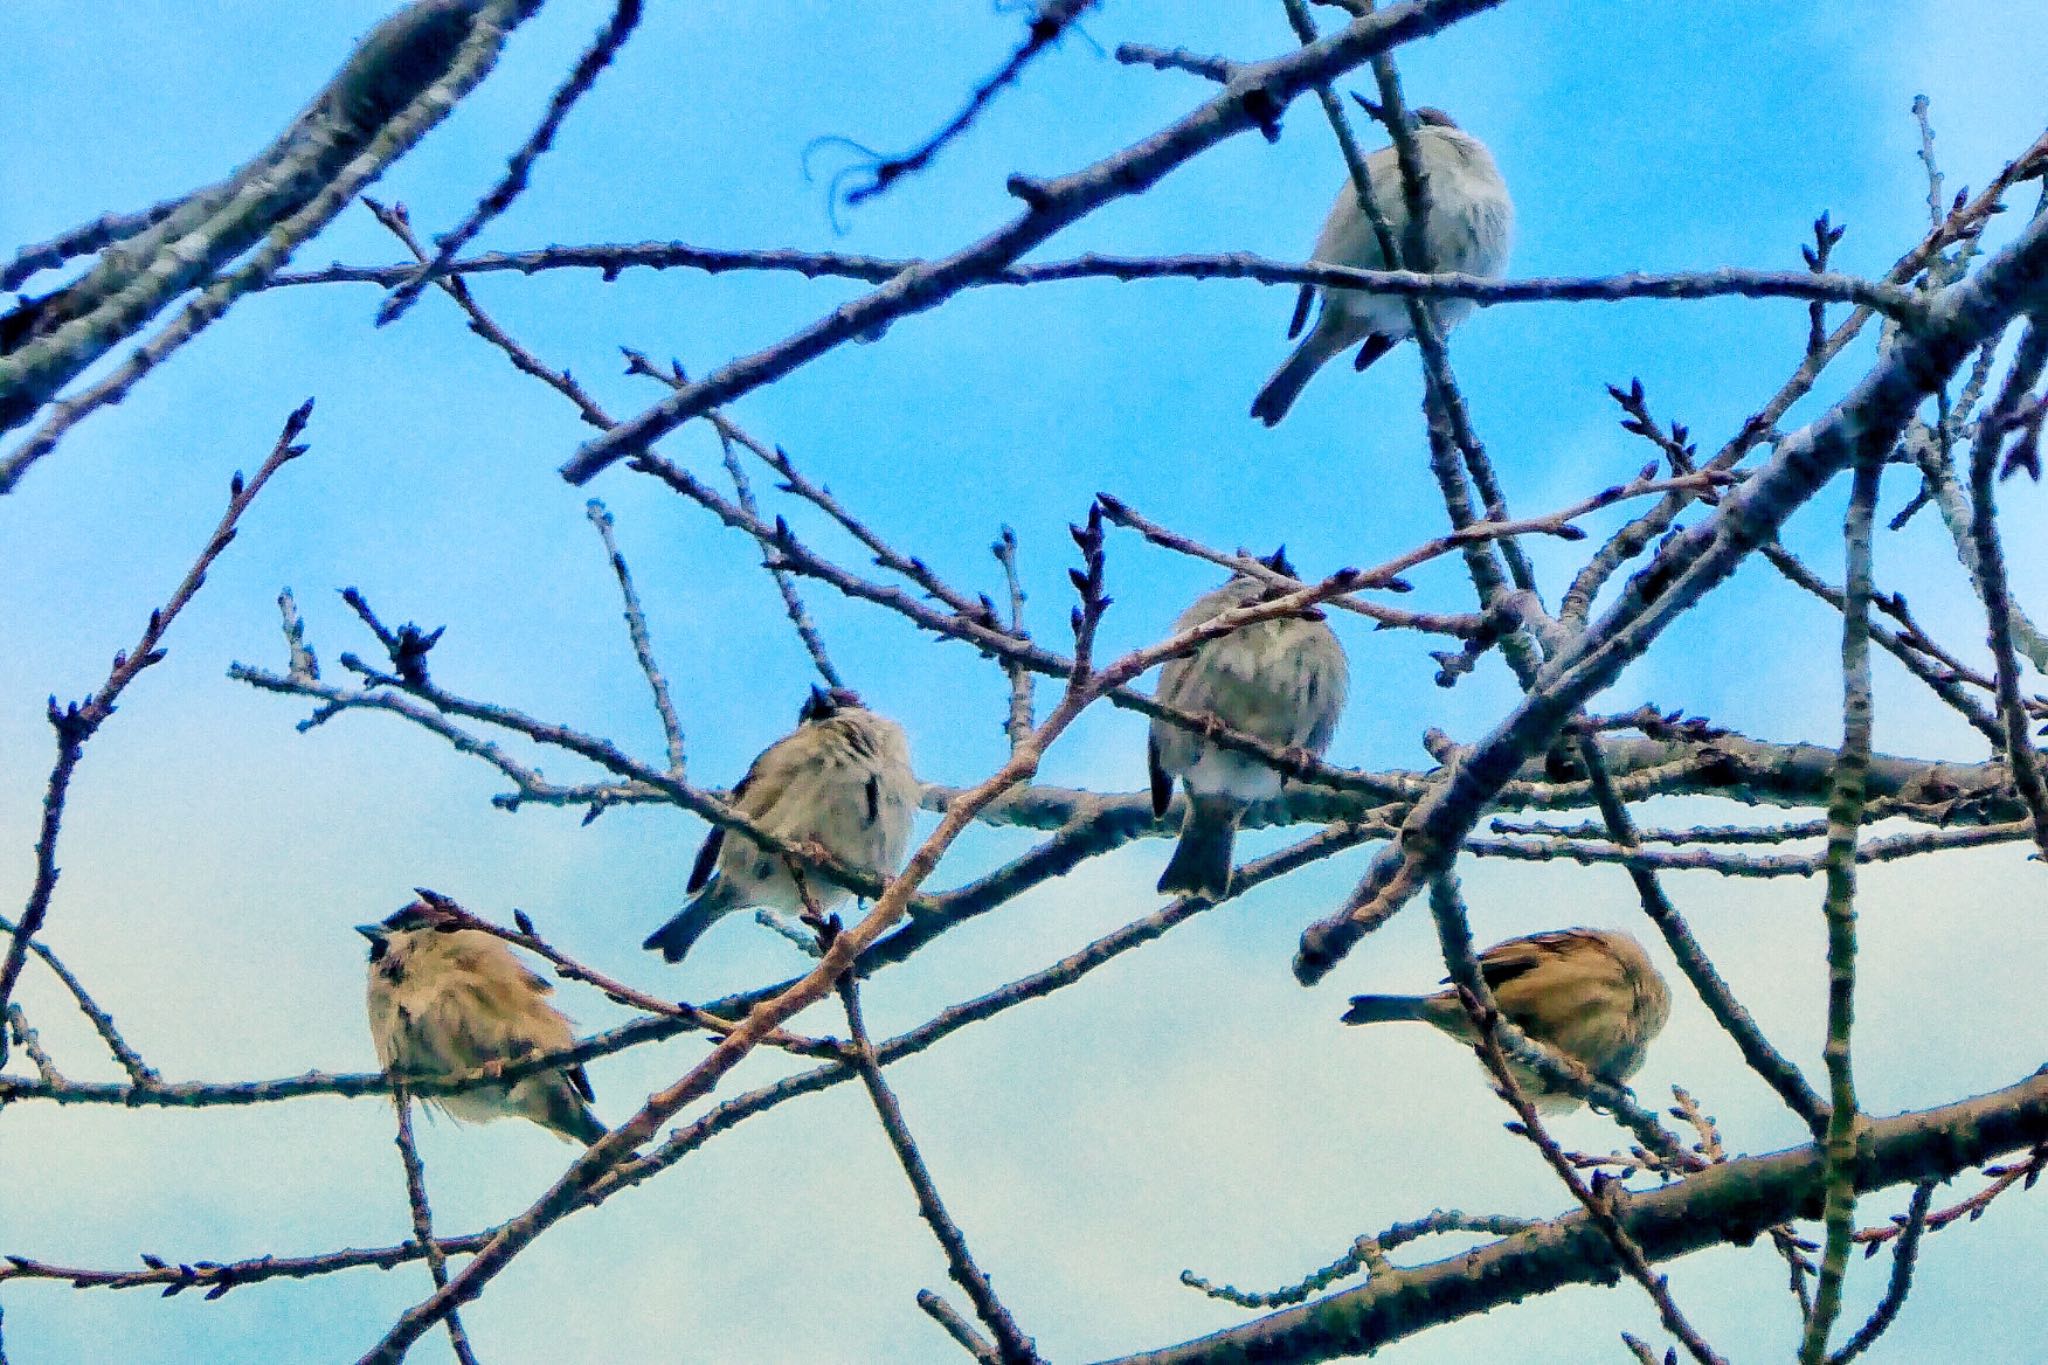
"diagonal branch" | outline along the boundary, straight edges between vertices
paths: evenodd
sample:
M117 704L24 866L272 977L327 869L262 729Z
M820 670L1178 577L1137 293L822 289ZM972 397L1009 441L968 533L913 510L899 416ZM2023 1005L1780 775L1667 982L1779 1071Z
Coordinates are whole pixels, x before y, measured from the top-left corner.
M863 1019L854 972L840 976L836 988L846 1013L853 1044L855 1065L890 1143L914 1191L921 1215L944 1250L951 1275L995 1338L1003 1365L1033 1365L1040 1360L1032 1339L1025 1335L996 1295L987 1276L975 1262L961 1230L949 1214L911 1134L896 1097L884 1079Z
M1973 446L1970 471L1971 540L1974 550L1976 586L1985 606L1990 647L1994 656L2000 721L2004 731L2004 748L2017 788L2030 811L2037 845L2048 857L2048 783L2044 783L2039 755L2033 744L2027 712L2019 693L2019 664L2014 642L2014 615L1993 494L1994 464L2007 421L2048 362L2048 312L2031 319L1997 401L1985 417Z
M1981 193L1953 213L1894 264L1882 283L1901 287L1914 279L1948 244L1973 237L2002 206L2003 196L2014 184L2039 173L2048 160L2048 133L2044 133L2012 160ZM1733 468L1758 444L1767 439L1794 405L1811 391L1822 372L1846 349L1878 310L1858 305L1819 350L1808 352L1795 372L1765 404L1747 418L1737 433L1704 467L1716 469ZM1582 628L1602 587L1620 567L1667 531L1691 499L1676 494L1620 530L1576 576L1560 607L1560 620L1569 627Z
M1219 1365L1253 1359L1272 1365L1293 1365L1367 1353L1428 1329L1571 1285L1608 1283L1614 1274L1610 1244L1582 1209L1487 1245L1422 1266L1400 1268L1360 1286L1181 1344L1119 1358L1113 1365ZM1815 1143L1781 1152L1723 1162L1617 1204L1615 1218L1651 1263L1665 1261L1715 1245L1747 1242L1771 1226L1818 1213L1823 1199L1824 1152ZM1998 1154L2030 1146L2048 1136L2048 1075L2035 1075L2004 1089L1946 1106L1869 1122L1854 1173L1861 1192L1952 1176Z
M971 283L1011 264L1061 230L1116 199L1143 192L1176 167L1227 138L1265 124L1316 81L1329 79L1386 50L1498 5L1502 0L1411 0L1307 48L1248 68L1230 88L1175 124L1081 171L1048 182L1013 176L1009 189L1028 206L1023 214L989 236L941 260L915 264L869 294L838 307L812 325L761 352L734 361L584 446L561 468L564 478L581 485L618 460L648 452L653 442L685 422L771 382L847 342L874 333L904 316L934 308Z
M133 651L117 653L107 678L88 699L60 708L52 696L47 716L56 734L58 753L47 782L36 854L36 872L30 894L0 965L0 1009L9 1001L32 941L45 920L59 874L56 853L70 783L87 742L112 715L119 697L141 672L162 659L164 633L205 581L208 569L234 538L239 518L276 471L307 450L296 443L314 406L310 399L289 416L268 457L246 484L239 472L233 477L228 507L198 557L162 607L153 611ZM0 1039L0 1063L5 1061L4 1039Z
M533 163L549 149L564 117L610 63L641 19L641 0L617 0L612 19L593 41L563 84L554 92L542 121L510 160L505 176L456 229L438 239L434 257L398 285L380 307L376 321L380 326L396 320L416 301L420 293L440 276L459 253L494 218L504 213L526 186Z
M1724 1359L1710 1347L1686 1319L1669 1292L1668 1279L1653 1271L1643 1251L1617 1217L1617 1205L1628 1197L1620 1182L1596 1175L1590 1188L1550 1135L1509 1066L1497 1035L1502 1019L1497 1007L1482 1004L1469 990L1461 989L1460 996L1480 1036L1477 1050L1503 1098L1517 1114L1520 1129L1585 1210L1629 1276L1637 1281L1651 1298L1666 1329L1676 1336L1700 1365L1727 1365Z
M587 515L600 534L622 593L624 617L637 659L652 691L654 704L663 728L669 762L668 773L679 780L685 777L685 746L683 730L668 689L668 684L654 657L644 613L627 565L617 545L613 517L600 501L593 499L586 506Z
M975 87L959 111L941 127L906 154L878 159L869 166L850 168L869 177L846 192L846 202L855 206L885 193L900 178L923 170L941 150L967 130L1001 91L1018 80L1026 66L1063 36L1097 0L1033 0L1034 12L1024 40L998 70Z
M19 339L0 358L0 431L21 425L55 397L60 389L181 294L202 285L203 292L121 364L84 392L58 403L37 433L0 461L0 494L4 494L84 416L121 398L146 374L279 270L297 249L431 128L490 71L507 31L527 19L540 0L420 0L370 33L338 75L272 148L221 186L195 194L155 228L106 254L96 269L58 294L36 302L24 345ZM230 275L219 273L252 245L258 249Z
M1633 862L1627 868L1647 917L1654 923L1712 1017L1733 1040L1745 1061L1817 1136L1825 1122L1823 1104L1795 1065L1772 1045L1720 975L1651 870ZM1597 736L1587 731L1580 736L1579 748L1602 819L1615 845L1628 851L1642 848L1633 821L1616 790Z
M705 1095L767 1035L800 1010L825 997L866 948L906 913L910 901L944 854L981 809L1034 774L1043 753L1093 701L1163 660L1257 622L1295 615L1357 585L1348 572L1329 578L1309 589L1237 608L1069 681L1065 695L1032 737L987 779L951 801L936 828L861 920L833 938L816 967L795 985L750 1010L740 1024L676 1082L651 1096L641 1110L583 1153L540 1199L504 1226L449 1285L407 1310L361 1361L361 1365L396 1365L411 1345L449 1311L475 1297L524 1248L562 1218L586 1204L593 1188L617 1172L632 1153L685 1105ZM1097 616L1107 601L1084 592L1083 619Z
M1402 839L1379 854L1346 905L1304 931L1294 970L1304 985L1318 981L1361 937L1394 913L1449 864L1487 806L1522 763L1547 749L1568 719L1649 647L1669 623L1727 578L1754 547L1773 538L1788 515L1860 455L1882 459L1928 392L1940 387L1982 339L2024 308L2048 280L2048 220L2038 220L1973 276L1941 295L1928 328L1904 336L1852 391L1816 421L1781 442L1772 458L1722 502L1701 524L1667 544L1607 614L1548 661L1537 685L1499 726L1457 764L1407 818Z

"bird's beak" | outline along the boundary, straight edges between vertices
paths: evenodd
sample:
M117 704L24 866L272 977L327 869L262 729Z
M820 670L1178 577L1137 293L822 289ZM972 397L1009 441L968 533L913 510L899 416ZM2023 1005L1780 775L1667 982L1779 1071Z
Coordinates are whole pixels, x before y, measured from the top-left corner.
M383 926L378 924L361 924L354 927L355 931L362 935L373 944L382 944L387 937L387 933Z

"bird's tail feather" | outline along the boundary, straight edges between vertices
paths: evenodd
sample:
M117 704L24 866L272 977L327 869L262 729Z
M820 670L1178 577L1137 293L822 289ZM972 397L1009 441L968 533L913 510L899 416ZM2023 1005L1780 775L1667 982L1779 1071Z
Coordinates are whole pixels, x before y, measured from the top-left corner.
M1191 794L1182 832L1174 854L1157 885L1159 892L1196 894L1214 900L1227 894L1231 882L1234 836L1240 814L1239 806L1228 798Z
M701 935L734 907L734 898L724 878L716 879L680 912L650 935L643 943L643 949L661 952L665 961L672 963L680 962Z
M1287 413L1313 375L1345 346L1332 332L1319 325L1306 336L1260 391L1251 407L1251 415L1270 427L1277 425Z
M592 1146L607 1134L607 1128L572 1089L566 1079L558 1076L549 1076L544 1091L544 1109L538 1120L545 1126L563 1137Z
M1364 1024L1393 1021L1422 1021L1430 1019L1429 1002L1425 997L1385 995L1359 995L1351 998L1350 1005L1341 1021L1347 1024Z

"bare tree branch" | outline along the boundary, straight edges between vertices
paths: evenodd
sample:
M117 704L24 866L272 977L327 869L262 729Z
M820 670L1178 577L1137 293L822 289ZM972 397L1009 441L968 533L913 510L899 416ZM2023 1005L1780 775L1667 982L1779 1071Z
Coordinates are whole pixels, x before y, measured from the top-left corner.
M276 471L307 449L295 443L312 412L311 399L290 415L266 460L246 484L239 472L233 477L228 507L197 559L160 609L154 609L134 649L117 654L107 678L88 699L60 708L52 696L47 715L57 739L57 757L46 784L33 885L21 916L9 934L9 947L0 965L0 1009L9 1001L34 937L44 923L59 875L56 854L71 779L90 739L112 715L119 697L141 672L165 657L162 642L168 627L204 583L208 569L234 538L239 518ZM0 1063L5 1061L5 1046L0 1044Z

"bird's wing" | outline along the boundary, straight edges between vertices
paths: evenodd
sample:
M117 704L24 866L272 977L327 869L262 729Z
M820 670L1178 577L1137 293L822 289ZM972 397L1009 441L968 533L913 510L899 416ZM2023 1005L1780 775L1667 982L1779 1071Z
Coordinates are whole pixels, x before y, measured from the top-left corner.
M1161 765L1160 738L1156 731L1148 739L1147 752L1148 770L1152 808L1155 817L1163 816L1171 802L1172 794L1172 780Z
M1607 1002L1627 998L1630 987L1622 965L1602 936L1591 930L1569 929L1549 932L1497 946L1482 956L1482 970L1505 1012L1525 1029L1531 1029L1564 1044L1565 1032L1591 1017L1600 1017Z
M1348 693L1348 661L1341 645L1326 624L1303 623L1313 633L1304 641L1305 662L1304 701L1305 733L1298 743L1319 756L1328 748L1342 714Z
M1298 336L1306 323L1315 292L1315 285L1303 284L1299 290L1287 334L1289 341Z
M1504 941L1486 949L1477 956L1482 978L1490 988L1496 989L1523 976L1568 950L1572 942L1584 936L1577 931L1565 930L1545 933ZM1450 977L1443 979L1448 985Z
M439 1055L453 1058L465 1069L493 1060L509 1060L568 1047L574 1039L566 1018L537 993L524 988L525 982L468 974L450 983L433 1008L422 1013L421 1026L431 1032Z
M699 892L709 880L725 840L726 826L713 824L699 849L686 884L686 891L692 893Z
M756 757L746 773L730 792L727 802L741 812L757 819L772 807L788 784L791 767L782 751L799 737L800 731L778 741ZM686 892L697 893L708 883L717 865L728 835L727 826L713 824L700 847L686 883Z

